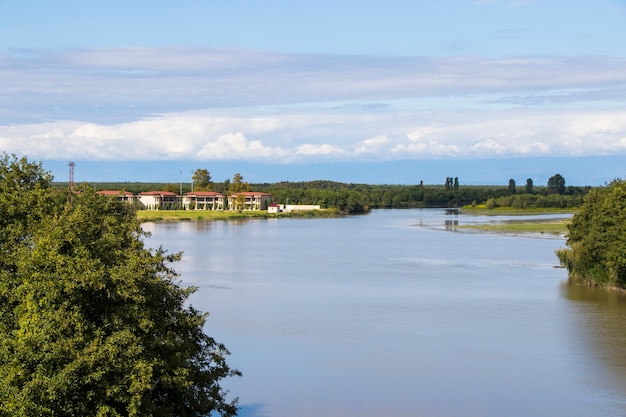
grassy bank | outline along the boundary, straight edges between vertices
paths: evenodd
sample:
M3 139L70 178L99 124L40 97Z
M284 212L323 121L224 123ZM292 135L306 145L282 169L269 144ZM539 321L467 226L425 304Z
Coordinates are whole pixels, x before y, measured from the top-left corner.
M168 221L199 221L222 220L254 219L257 218L295 218L318 217L333 217L339 215L336 209L325 209L323 210L305 211L285 213L270 214L266 211L245 211L241 212L235 211L223 211L169 210L143 210L137 211L137 216L140 221L145 222Z
M578 210L571 208L526 208L500 207L488 208L484 205L466 206L461 207L461 213L477 215L491 215L495 216L502 215L512 215L557 214L573 214Z
M487 232L513 234L541 234L564 235L568 233L568 225L571 219L557 218L558 219L514 220L506 220L498 222L488 223L476 225L463 225L459 226L459 230L472 230L482 232ZM573 214L578 210L570 208L526 208L500 207L488 208L484 205L477 205L473 206L463 206L460 213L474 215L497 216L522 216L550 214Z
M551 219L547 220L544 219L540 220L508 220L497 223L493 223L474 225L462 225L458 226L459 230L500 233L513 234L541 234L564 235L568 232L567 226L571 220L567 219Z

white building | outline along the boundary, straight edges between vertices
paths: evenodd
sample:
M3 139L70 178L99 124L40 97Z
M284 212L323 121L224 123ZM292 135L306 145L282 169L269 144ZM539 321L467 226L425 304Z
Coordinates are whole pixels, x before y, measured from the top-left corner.
M145 209L160 210L176 209L181 202L180 196L173 192L163 191L150 191L139 193L137 199Z
M269 206L272 200L272 196L268 193L256 192L241 192L228 196L228 206L229 210L266 210Z
M185 209L204 210L224 210L224 196L219 193L211 191L196 191L186 193L183 199L183 206Z

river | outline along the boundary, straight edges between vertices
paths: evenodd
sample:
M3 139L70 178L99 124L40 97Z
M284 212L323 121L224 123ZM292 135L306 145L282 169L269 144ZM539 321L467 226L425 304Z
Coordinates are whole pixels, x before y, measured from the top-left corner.
M174 266L181 274L182 283L200 288L189 300L197 309L210 312L205 331L230 349L229 364L243 372L243 377L224 382L232 396L239 396L242 417L417 417L626 416L626 300L622 294L571 286L567 282L567 272L559 267L554 251L565 245L563 236L517 236L457 231L454 225L494 220L486 216L452 215L439 209L377 210L365 216L324 219L284 219L143 224L152 235L146 245L184 252L183 260Z

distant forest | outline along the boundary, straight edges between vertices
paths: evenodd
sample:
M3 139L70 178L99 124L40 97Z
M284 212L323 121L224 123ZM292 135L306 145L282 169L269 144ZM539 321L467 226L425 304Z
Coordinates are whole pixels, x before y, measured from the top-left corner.
M325 208L335 208L346 213L362 213L374 208L460 207L467 205L484 205L488 208L503 207L526 208L567 208L580 206L585 195L592 187L565 186L565 179L557 173L545 186L535 186L530 179L522 186L517 186L512 178L507 186L493 186L460 185L458 178L448 178L440 185L374 185L345 183L322 180L317 181L264 183L250 184L250 190L272 194L275 202L283 204L315 204ZM172 184L168 183L112 182L99 182L87 184L96 190L123 190L137 194L144 191L165 190L185 193L191 191L191 183ZM221 193L228 194L229 181L211 183L210 189ZM58 188L68 188L68 183L59 182L55 184Z

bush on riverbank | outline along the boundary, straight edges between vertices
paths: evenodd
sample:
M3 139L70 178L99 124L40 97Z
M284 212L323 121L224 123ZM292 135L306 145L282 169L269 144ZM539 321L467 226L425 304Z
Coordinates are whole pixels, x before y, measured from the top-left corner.
M169 266L180 258L180 254L169 254L162 248L152 250L144 246L142 230L131 206L98 195L86 187L73 192L59 192L51 186L52 177L39 165L0 153L0 360L0 416L188 416L195 417L219 414L226 417L237 414L237 400L229 401L221 385L221 379L240 374L226 364L228 349L203 332L206 316L188 304L188 297L196 290L178 285L178 274Z
M569 232L567 243L568 249L557 250L557 255L562 264L568 269L572 280L589 284L596 284L608 286L626 287L626 183L622 180L615 180L607 186L597 188L588 193L581 208L573 218L568 228Z

